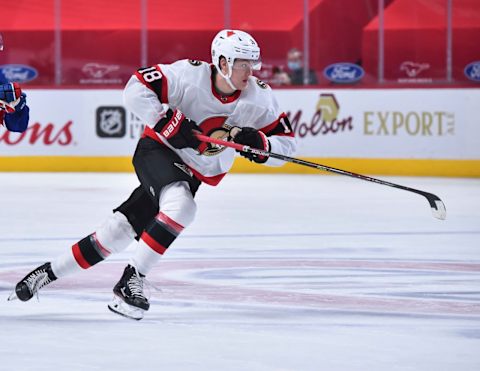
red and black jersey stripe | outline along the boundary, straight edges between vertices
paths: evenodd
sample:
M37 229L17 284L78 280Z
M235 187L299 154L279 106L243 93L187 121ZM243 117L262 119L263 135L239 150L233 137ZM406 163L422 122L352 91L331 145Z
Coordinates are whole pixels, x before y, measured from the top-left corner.
M287 115L284 113L282 113L277 120L272 123L261 129L262 132L268 136L276 135L281 136L285 136L294 137L294 133L290 122Z
M160 65L156 65L150 67L138 69L135 73L135 75L141 82L155 93L161 103L168 104L168 81L166 77L161 70Z

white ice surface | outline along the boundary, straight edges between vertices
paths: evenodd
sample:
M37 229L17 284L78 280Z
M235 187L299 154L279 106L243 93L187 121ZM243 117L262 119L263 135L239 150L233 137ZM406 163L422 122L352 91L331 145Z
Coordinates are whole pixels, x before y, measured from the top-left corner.
M136 322L111 314L107 309L112 290L135 246L80 274L59 280L41 291L39 298L26 303L5 301L15 283L34 267L61 254L79 239L94 231L106 215L128 196L137 183L134 174L38 174L0 173L0 370L169 370L224 370L261 371L265 370L388 371L480 371L480 179L384 178L389 181L431 192L442 198L447 208L447 221L433 219L427 200L416 194L340 176L290 176L228 175L219 187L202 186L197 195L199 209L196 220L174 244L148 278L162 291L152 292L151 307L144 320Z

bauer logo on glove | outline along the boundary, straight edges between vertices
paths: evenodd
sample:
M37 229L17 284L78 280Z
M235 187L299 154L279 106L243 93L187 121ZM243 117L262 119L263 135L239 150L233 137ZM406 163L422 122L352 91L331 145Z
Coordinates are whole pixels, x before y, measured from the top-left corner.
M173 116L166 126L165 126L163 131L162 134L167 140L175 135L176 135L181 123L185 118L185 117L180 110L176 110Z
M190 148L197 150L201 155L208 147L207 143L203 143L196 138L195 132L202 132L201 128L193 120L189 119L179 110L175 110L169 109L163 118L159 120L155 126L155 130L165 138L171 146L177 149Z

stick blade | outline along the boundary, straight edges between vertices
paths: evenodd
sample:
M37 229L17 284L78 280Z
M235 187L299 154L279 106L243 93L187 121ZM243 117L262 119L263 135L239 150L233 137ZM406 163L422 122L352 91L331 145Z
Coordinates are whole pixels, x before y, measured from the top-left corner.
M445 220L446 218L446 208L443 202L439 199L437 200L435 200L435 206L432 206L432 213L434 217L441 220Z
M422 195L422 196L426 197L430 205L432 213L434 217L441 220L445 220L446 218L446 209L445 205L441 199L437 196L431 193L415 190L413 191L415 192Z
M445 205L441 199L435 195L427 193L423 195L425 195L426 196L431 207L432 213L434 217L441 220L445 220L446 218L446 209Z

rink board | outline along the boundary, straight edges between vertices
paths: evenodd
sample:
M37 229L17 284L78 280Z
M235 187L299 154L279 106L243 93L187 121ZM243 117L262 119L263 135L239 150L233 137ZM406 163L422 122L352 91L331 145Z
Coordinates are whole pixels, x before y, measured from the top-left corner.
M326 165L363 173L393 175L480 176L480 126L475 122L476 112L475 103L480 101L480 89L354 89L321 90L317 89L275 90L279 104L288 114L298 141L298 150L295 156ZM28 94L31 111L30 127L23 135L0 130L0 171L132 171L131 158L143 127L142 121L123 106L121 90L29 90ZM236 172L265 172L310 173L314 171L301 166L290 164L279 169L260 166L238 159L232 170Z
M417 159L413 160L407 159L360 159L302 158L308 161L353 172L369 174L413 176L437 176L460 177L480 177L480 160L425 160ZM47 171L52 172L129 172L134 170L131 164L131 157L57 157L40 156L36 157L6 157L0 158L0 171L27 172ZM242 158L237 158L231 172L242 173L280 173L303 174L328 174L315 169L288 163L281 167L269 167L253 164Z

